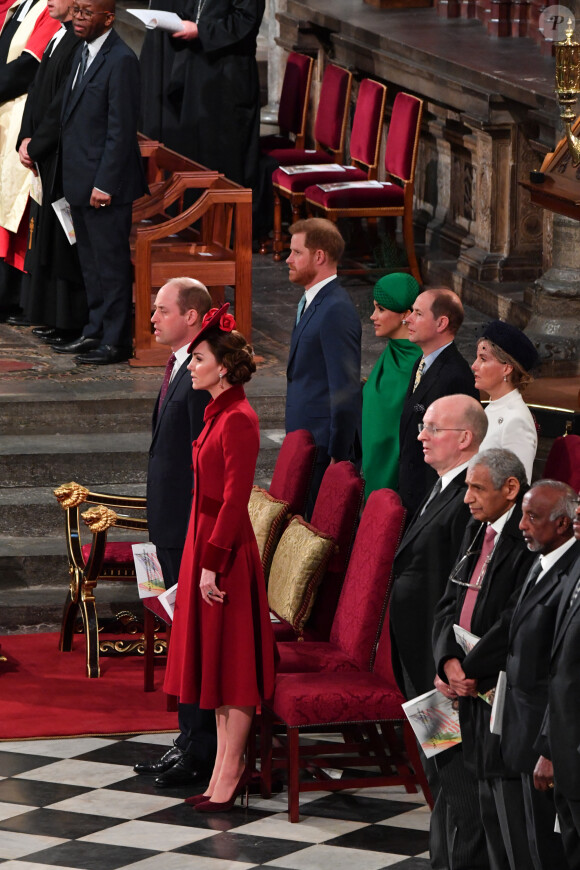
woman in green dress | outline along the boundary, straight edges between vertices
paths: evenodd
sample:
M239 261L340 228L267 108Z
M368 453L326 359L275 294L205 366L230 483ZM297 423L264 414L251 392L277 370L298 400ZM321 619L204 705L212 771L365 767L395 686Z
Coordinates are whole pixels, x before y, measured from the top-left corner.
M404 400L414 364L421 355L420 348L409 341L405 319L421 289L418 283L411 275L404 273L394 273L383 277L376 284L373 293L374 309L370 319L375 326L375 335L389 339L387 346L374 367L363 389L362 436L362 467L365 480L365 499L376 489L387 487L397 490L399 453L399 425Z

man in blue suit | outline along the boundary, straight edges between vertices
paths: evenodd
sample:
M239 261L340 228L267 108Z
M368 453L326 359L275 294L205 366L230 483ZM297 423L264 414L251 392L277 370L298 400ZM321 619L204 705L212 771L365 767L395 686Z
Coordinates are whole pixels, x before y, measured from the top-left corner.
M77 0L72 7L74 32L83 41L75 58L65 89L61 122L60 152L62 167L62 189L71 209L89 308L89 318L79 339L57 348L58 352L78 354L76 362L105 365L128 359L131 355L131 308L132 274L129 243L133 200L148 192L137 142L140 88L139 64L136 56L113 30L115 0Z
M326 219L310 218L291 225L291 252L287 260L290 282L304 286L305 292L299 303L290 348L287 371L286 432L307 428L312 433L317 447L317 457L307 507L307 515L311 513L324 471L330 463L342 460L357 461L360 457L361 398L361 325L359 316L350 298L337 279L337 266L344 249L344 241L335 225Z

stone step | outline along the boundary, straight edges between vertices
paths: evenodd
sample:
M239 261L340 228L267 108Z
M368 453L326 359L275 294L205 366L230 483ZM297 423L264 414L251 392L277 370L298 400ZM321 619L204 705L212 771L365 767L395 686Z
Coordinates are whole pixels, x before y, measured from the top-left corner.
M150 432L152 412L159 385L156 381L117 384L113 382L81 384L76 389L51 387L37 383L27 384L25 391L16 384L7 384L0 400L0 431L4 436L41 434L45 436L68 433L75 434L126 432ZM260 420L261 425L282 428L284 424L285 390L279 378L266 378L257 387L248 389L248 397Z

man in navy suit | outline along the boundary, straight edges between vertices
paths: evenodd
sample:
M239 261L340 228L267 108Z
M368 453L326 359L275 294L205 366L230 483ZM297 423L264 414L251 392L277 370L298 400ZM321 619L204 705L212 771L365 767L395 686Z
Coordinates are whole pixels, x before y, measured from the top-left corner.
M192 464L192 443L202 431L204 412L210 396L207 392L192 389L191 379L187 367L191 359L187 348L200 330L203 317L211 307L211 298L203 283L191 278L174 278L161 288L156 297L152 319L157 342L170 346L173 352L169 358L164 379L153 413L147 484L147 514L150 539L155 545L167 589L177 583L181 558L190 514L193 483ZM160 787L191 783L212 768L216 750L215 717L212 711L199 709L197 704L180 704L178 708L179 735L172 747L158 760L140 762L134 766L137 773L156 775L155 784Z
M75 58L65 90L61 123L60 153L62 168L62 189L71 209L89 308L89 318L79 339L55 349L59 352L78 354L76 362L104 365L127 360L131 355L132 274L129 243L133 200L148 192L137 142L140 90L139 63L137 57L113 30L115 0L77 0L72 9L74 31L83 41Z
M291 342L287 370L286 432L305 428L313 434L317 448L317 457L307 505L307 514L311 513L324 471L330 463L342 460L356 460L360 458L361 392L360 374L361 360L361 325L359 316L350 298L337 280L337 266L344 249L344 241L335 225L326 219L310 218L291 225L291 252L287 260L290 282L304 286L305 292L299 304Z
M464 315L462 304L458 296L448 288L434 288L422 292L414 302L411 314L407 318L409 340L417 344L423 352L423 357L417 361L412 373L403 407L400 424L399 494L411 518L436 480L436 473L423 459L422 444L417 440L418 426L422 421L424 413L431 403L442 396L460 393L479 399L471 369L456 347L454 338L463 321Z

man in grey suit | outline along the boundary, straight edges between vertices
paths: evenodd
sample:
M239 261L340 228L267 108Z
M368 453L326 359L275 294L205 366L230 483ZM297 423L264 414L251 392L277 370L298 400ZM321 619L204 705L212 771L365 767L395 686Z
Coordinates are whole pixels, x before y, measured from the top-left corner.
M418 440L426 462L438 475L437 483L422 503L406 531L395 557L393 569L393 586L390 603L390 624L393 664L397 682L408 699L433 689L435 669L431 640L435 609L444 591L470 516L469 508L464 502L466 487L465 479L468 462L477 452L487 430L487 418L479 402L467 395L450 395L434 401L426 410ZM424 766L435 801L430 828L430 849L433 868L459 868L473 870L487 868L483 829L478 822L477 781L463 767L461 749L457 748L441 754L437 760L424 759ZM441 777L451 785L443 792L440 787Z
M290 282L304 286L305 292L299 304L291 340L287 369L286 432L305 428L313 434L317 448L317 456L309 494L307 512L311 513L324 471L331 462L360 459L361 397L360 369L361 365L361 325L359 316L348 294L338 282L337 268L344 249L344 242L337 228L331 221L319 217L296 222L291 227L291 253L287 259Z
M192 443L202 431L204 412L210 396L205 391L193 390L187 367L191 359L188 347L201 328L203 318L211 306L211 298L203 283L191 278L175 278L162 287L157 294L152 318L157 342L170 346L173 352L169 358L163 383L154 408L152 424L153 433L149 454L147 486L147 513L150 538L155 545L167 588L177 583L182 553L190 514L192 489L194 484L192 470ZM179 735L173 746L159 759L135 764L136 773L156 775L155 786L162 787L191 783L211 769L216 752L215 719L213 711L201 710L196 704L178 704Z

